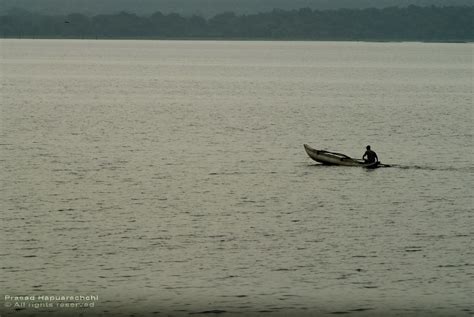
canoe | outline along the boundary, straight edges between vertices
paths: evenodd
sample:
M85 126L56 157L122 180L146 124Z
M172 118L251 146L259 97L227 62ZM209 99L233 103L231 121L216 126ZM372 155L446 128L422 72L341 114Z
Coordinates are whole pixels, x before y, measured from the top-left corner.
M322 150L317 150L313 148L306 144L304 144L305 150L309 157L318 162L323 164L330 165L353 166L363 167L368 168L375 168L379 166L381 162L367 163L364 160L352 158L344 154Z

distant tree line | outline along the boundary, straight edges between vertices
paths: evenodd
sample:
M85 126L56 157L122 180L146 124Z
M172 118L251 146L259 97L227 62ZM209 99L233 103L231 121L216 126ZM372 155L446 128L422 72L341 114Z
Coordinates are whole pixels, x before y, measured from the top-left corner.
M270 11L274 8L289 10L297 9L305 7L322 10L333 10L343 8L352 9L396 7L406 7L410 5L416 5L425 7L433 5L441 7L446 6L467 6L472 5L472 0L0 0L0 15L14 8L21 8L33 12L52 15L65 14L73 12L89 15L108 14L124 11L141 15L146 15L158 11L166 14L175 12L187 16L195 14L208 18L220 13L233 11L237 14L251 14Z
M277 9L264 13L238 15L233 12L222 13L207 19L200 16L182 16L176 13L166 14L156 12L149 16L140 16L126 12L88 16L76 13L65 15L48 15L33 13L23 10L12 10L0 17L0 36L7 37L54 38L213 38L236 39L298 39L321 40L377 40L450 41L472 41L474 37L474 6L422 7L412 5L405 8L394 7L379 9L357 9L315 10L307 8L296 10L285 10Z

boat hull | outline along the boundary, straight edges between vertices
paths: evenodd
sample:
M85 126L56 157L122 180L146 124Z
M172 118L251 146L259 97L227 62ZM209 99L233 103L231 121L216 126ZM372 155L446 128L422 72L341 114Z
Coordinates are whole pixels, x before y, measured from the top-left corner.
M369 168L376 168L381 163L377 162L371 163L367 163L362 160L354 159L346 155L337 153L320 150L315 149L304 143L305 150L309 157L317 162L328 165L353 166Z

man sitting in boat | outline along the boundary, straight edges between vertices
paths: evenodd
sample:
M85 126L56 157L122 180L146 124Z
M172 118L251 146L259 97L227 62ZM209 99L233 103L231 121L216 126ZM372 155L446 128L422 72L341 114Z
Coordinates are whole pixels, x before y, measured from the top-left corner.
M371 149L370 145L367 145L366 149L367 149L362 158L367 163L374 163L378 161L378 159L377 154L373 151Z

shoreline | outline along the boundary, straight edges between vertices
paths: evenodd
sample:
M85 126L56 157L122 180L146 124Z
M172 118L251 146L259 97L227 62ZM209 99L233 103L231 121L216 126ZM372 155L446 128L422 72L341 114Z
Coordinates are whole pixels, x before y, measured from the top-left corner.
M124 41L213 41L258 42L350 42L373 43L414 43L437 44L469 44L474 43L474 39L469 41L463 40L418 40L402 39L398 40L380 39L322 39L300 38L235 38L213 37L47 37L25 36L19 37L0 37L0 40L91 40Z

